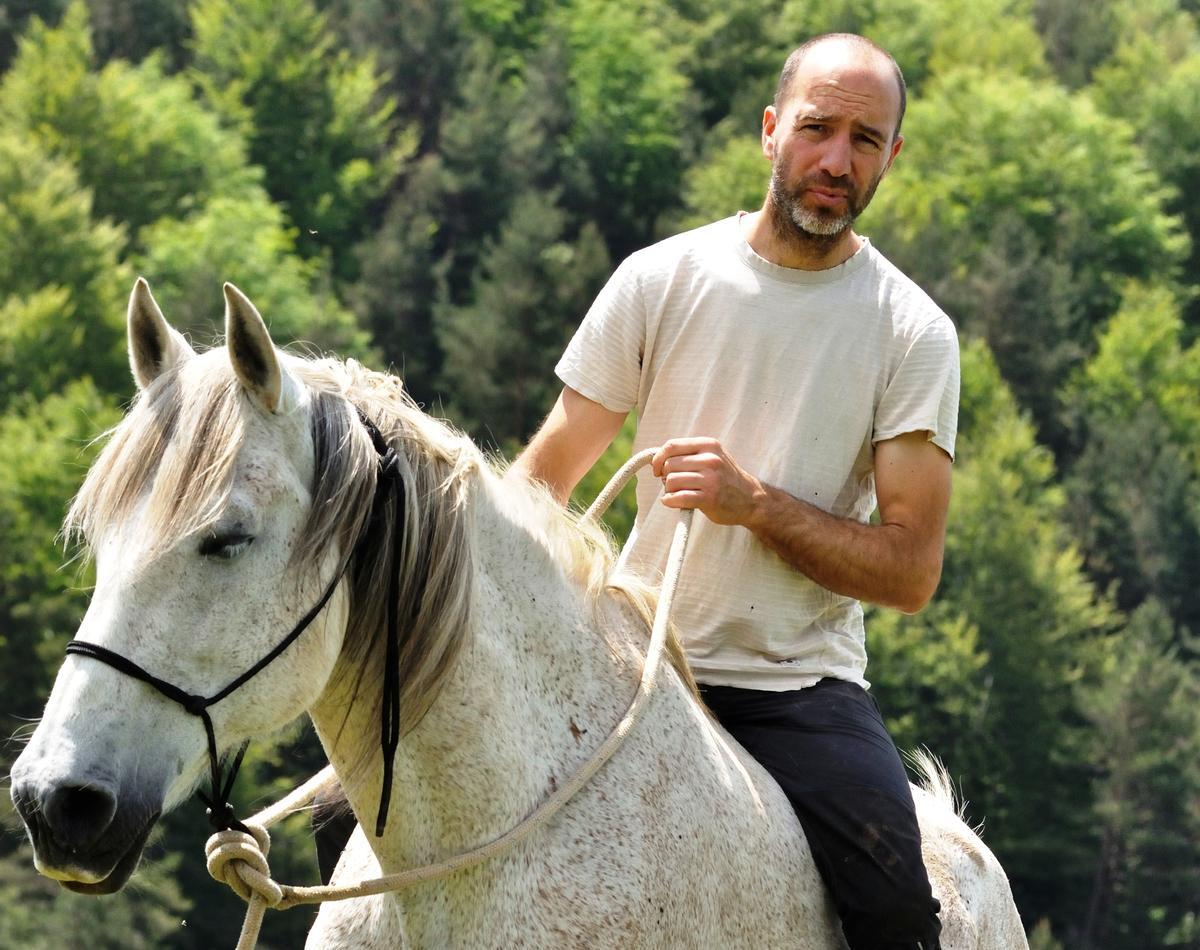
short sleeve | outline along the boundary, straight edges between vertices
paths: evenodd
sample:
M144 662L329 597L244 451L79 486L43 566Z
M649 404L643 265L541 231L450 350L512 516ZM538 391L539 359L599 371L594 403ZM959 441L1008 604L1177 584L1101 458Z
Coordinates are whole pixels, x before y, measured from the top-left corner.
M957 335L949 318L943 316L930 322L914 339L888 384L876 409L872 442L876 443L911 432L926 431L930 440L954 457L958 420L960 377L959 353Z
M627 412L637 406L641 377L641 369L646 333L646 313L634 265L627 259L614 273L595 300L555 368L556 375L568 386L612 411Z

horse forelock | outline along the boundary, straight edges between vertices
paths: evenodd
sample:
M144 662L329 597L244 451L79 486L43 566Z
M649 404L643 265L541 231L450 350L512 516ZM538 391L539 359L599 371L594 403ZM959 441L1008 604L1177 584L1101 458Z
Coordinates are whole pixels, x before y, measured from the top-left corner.
M100 437L109 441L89 471L68 512L63 532L91 547L105 532L130 522L140 511L139 534L151 556L215 522L228 502L237 456L244 442L246 399L231 370L214 364L210 371L190 373L186 395L181 379L182 365L171 369L138 394L127 416L114 428Z

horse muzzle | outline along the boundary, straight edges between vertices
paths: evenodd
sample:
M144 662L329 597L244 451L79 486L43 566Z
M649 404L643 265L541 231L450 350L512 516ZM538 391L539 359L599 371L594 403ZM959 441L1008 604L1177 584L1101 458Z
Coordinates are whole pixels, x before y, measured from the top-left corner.
M35 868L43 875L56 880L72 891L89 894L109 894L122 888L136 868L146 841L162 810L143 802L121 802L114 789L104 783L57 780L42 783L14 776L11 795L16 810L25 824L34 850Z

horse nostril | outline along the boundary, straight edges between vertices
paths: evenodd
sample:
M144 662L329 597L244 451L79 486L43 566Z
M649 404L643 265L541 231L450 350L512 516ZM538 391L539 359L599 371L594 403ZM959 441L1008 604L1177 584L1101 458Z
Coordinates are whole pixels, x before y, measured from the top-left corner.
M115 796L103 788L66 785L58 785L53 788L43 801L43 816L51 835L60 846L70 850L83 849L95 842L106 829L115 815L117 804Z

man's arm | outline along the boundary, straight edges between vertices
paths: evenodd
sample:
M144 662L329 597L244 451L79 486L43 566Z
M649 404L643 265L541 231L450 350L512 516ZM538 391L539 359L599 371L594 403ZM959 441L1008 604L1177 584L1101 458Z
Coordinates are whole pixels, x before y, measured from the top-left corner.
M546 483L561 504L566 504L574 488L610 444L620 430L627 414L610 410L569 387L565 387L539 430L509 470L511 474Z
M664 479L663 505L676 508L698 508L715 523L744 526L791 566L828 590L914 614L932 597L941 575L945 527L951 487L951 459L919 431L878 443L875 448L875 480L881 523L867 524L834 516L761 481L740 467L714 439L684 439L667 441L654 460L654 473Z

